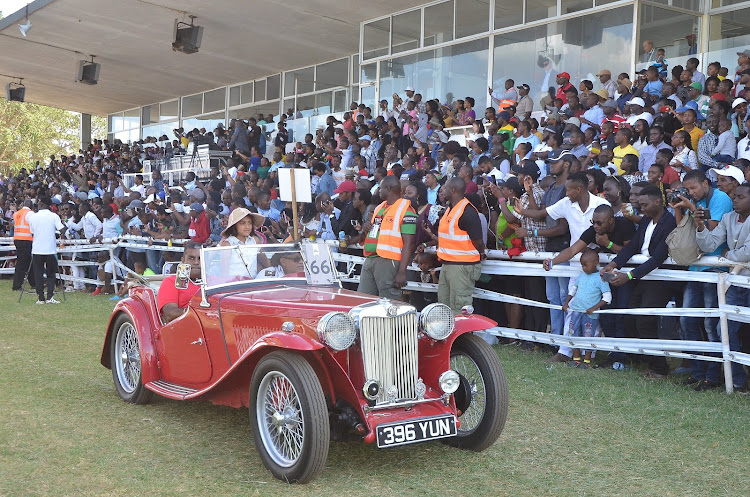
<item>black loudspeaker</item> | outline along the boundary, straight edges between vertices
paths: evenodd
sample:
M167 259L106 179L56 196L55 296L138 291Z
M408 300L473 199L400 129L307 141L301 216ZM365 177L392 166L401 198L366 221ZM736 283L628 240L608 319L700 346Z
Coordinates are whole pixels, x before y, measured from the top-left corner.
M98 81L100 69L100 64L90 61L80 60L78 66L77 77L76 81L79 82L90 85L95 85Z
M174 51L190 54L198 52L201 44L203 32L203 26L188 25L175 20L174 33L174 42L171 44Z
M17 83L8 83L6 87L6 97L7 101L11 101L24 102L25 96L25 89L24 85Z

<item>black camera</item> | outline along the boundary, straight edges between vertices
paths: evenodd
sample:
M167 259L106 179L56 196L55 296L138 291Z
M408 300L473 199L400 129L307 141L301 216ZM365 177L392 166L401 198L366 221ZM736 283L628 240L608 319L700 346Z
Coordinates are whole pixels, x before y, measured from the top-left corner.
M675 204L681 202L680 196L684 197L691 202L694 202L690 195L689 191L684 187L679 187L669 192L667 196L667 204Z

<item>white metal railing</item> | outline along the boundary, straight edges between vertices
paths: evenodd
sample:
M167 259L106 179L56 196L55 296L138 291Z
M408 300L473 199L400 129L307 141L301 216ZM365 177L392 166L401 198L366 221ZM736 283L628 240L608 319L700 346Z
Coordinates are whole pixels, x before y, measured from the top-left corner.
M724 365L726 392L733 392L731 362L750 366L750 354L729 350L728 320L750 323L750 307L726 305L725 294L731 285L750 288L750 276L723 272L704 271L700 272L677 269L655 269L645 279L668 281L696 281L717 284L718 308L668 308L607 309L595 311L599 314L704 317L719 317L721 342L597 337L574 337L503 327L497 327L487 331L495 336L513 338L564 347L579 348L720 362ZM511 259L505 251L491 250L482 265L482 274L506 275L573 277L579 273L580 268L556 264L549 272L543 269L541 262L554 257L555 253L524 253ZM133 248L179 252L183 250L181 246L186 240L175 240L172 247L164 240L152 240L147 237L124 235L116 239L108 239L98 244L91 244L85 240L62 240L58 252L62 254L84 252L108 251L113 262L119 262L113 254L116 248ZM561 306L527 299L489 290L475 288L473 295L478 299L560 310ZM364 262L364 257L334 252L333 259L345 265L346 269L339 278L344 282L357 283L360 278L354 274L357 266ZM736 271L746 266L720 257L703 256L696 264L715 267L724 267ZM437 284L408 282L405 290L437 293ZM67 261L61 258L60 265L69 267L98 265L92 261ZM0 253L13 252L12 238L0 238ZM94 280L64 275L62 279L93 284L102 284ZM627 264L632 266L645 262L646 256L636 255ZM614 254L600 254L600 261L605 264L613 258ZM0 268L0 274L13 274L13 267ZM409 271L420 271L413 264ZM6 256L6 262L12 262L12 256ZM330 241L330 245L338 245L337 241ZM630 271L630 267L624 267L621 271ZM118 279L112 283L121 284L122 280ZM665 265L673 263L669 258ZM144 245L150 241L153 245Z

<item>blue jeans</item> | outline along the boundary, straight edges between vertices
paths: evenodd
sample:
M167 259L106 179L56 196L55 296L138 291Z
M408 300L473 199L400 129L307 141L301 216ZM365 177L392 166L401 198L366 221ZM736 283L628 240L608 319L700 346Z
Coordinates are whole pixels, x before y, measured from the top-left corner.
M717 288L715 284L699 282L688 282L683 295L683 308L718 308ZM691 360L691 375L694 379L705 380L715 383L720 383L719 373L720 363L697 360ZM679 317L684 340L701 341L703 337L700 328L700 318L690 317ZM715 342L720 342L720 336L718 330L719 318L704 318L703 321L708 341Z
M736 305L750 307L750 289L732 286L728 290L726 294L726 301L728 305ZM729 346L731 351L740 351L739 330L742 324L737 321L728 320L728 330ZM741 387L745 385L747 381L747 375L744 365L732 361L732 369L733 383L735 388ZM709 370L713 374L712 370L716 369L716 376L718 377L720 373L720 363L710 363Z
M623 338L628 337L627 329L625 325L624 315L614 314L603 314L599 316L603 334L608 337ZM612 303L605 308L607 309L629 309L629 303L633 286L631 281L619 287L611 286L612 299ZM619 352L613 351L608 354L608 358L614 362L621 362L625 360L626 356L625 352Z
M568 290L569 278L557 277L545 277L546 283L546 294L549 304L562 305L567 298ZM558 335L562 335L564 330L565 318L565 314L562 310L550 309L550 333Z
M157 250L150 249L146 251L147 260L147 264L149 268L157 274L161 274L162 267L163 265L162 252Z
M569 335L577 337L596 337L599 324L597 319L596 319L584 312L572 311L571 314L569 329ZM582 348L580 352L584 353L588 350Z

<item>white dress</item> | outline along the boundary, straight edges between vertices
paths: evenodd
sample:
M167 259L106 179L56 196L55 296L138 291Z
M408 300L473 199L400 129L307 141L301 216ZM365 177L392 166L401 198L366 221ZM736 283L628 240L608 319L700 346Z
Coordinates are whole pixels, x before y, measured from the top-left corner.
M227 275L234 276L241 276L246 277L249 269L249 273L250 277L255 278L257 275L257 254L253 255L247 254L244 263L237 251L232 251L232 252L227 270ZM248 245L257 245L257 244L253 236L247 237L244 243L234 236L231 236L225 239L231 246Z

